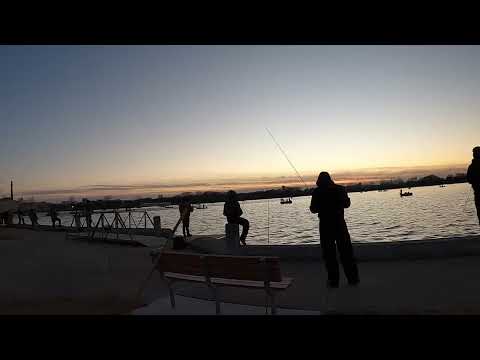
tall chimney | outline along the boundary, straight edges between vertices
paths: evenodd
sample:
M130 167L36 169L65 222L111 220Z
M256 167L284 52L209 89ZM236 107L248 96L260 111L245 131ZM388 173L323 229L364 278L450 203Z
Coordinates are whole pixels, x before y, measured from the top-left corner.
M13 181L11 181L11 200L13 200Z

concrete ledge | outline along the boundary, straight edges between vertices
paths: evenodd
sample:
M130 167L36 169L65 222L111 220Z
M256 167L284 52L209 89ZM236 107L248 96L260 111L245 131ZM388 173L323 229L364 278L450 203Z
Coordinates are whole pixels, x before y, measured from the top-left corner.
M464 237L440 239L391 242L353 243L354 251L357 260L362 261L436 258L453 257L475 255L480 255L480 236L471 236L469 237ZM320 245L249 245L239 248L237 255L258 256L276 256L286 259L296 259L303 260L308 259L317 260L321 260L322 253ZM229 254L223 239L216 239L202 238L191 242L191 249L207 253L224 254Z

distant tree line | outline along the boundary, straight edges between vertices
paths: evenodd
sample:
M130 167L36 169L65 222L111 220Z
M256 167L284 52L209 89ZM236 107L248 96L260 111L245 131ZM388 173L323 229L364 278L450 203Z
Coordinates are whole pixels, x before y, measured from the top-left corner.
M184 198L188 197L193 204L225 202L226 192L206 191L208 192L184 193L168 197L162 196L155 198L144 198L132 200L110 199L108 196L101 200L91 200L90 205L93 210L118 209L140 208L145 206L166 205L178 205ZM429 175L424 177L408 179L409 180L398 179L386 181L376 184L364 184L360 183L347 185L346 188L348 192L356 192L381 191L393 189L452 184L457 183L463 183L467 181L466 174L456 174L442 178L435 175ZM251 200L307 196L312 194L314 188L308 188L304 189L284 186L280 189L262 190L237 194L240 201ZM81 210L85 208L86 198L81 202L65 202L61 204L55 204L58 211L74 210ZM42 208L52 205L44 202L43 202Z

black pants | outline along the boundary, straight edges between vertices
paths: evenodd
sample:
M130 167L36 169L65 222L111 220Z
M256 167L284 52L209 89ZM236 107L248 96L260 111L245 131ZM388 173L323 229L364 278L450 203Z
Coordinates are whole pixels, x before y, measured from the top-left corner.
M184 217L182 221L183 233L184 236L186 236L190 234L189 229L190 222L190 218L188 217Z
M227 218L228 223L238 224L242 226L242 232L240 236L240 241L243 242L244 242L247 236L249 229L249 222L247 219L240 217L236 218Z
M359 282L358 268L353 254L353 250L350 237L347 226L344 219L325 219L320 221L319 227L322 252L328 274L328 280L331 286L338 286L339 282L339 265L337 259L336 248L338 248L340 259L347 279L350 284L355 284Z

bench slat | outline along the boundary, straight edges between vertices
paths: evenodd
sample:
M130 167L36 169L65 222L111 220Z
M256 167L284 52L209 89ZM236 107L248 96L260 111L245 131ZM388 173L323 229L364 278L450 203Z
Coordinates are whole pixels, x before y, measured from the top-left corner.
M194 275L190 275L178 273L169 272L165 272L164 275L165 277L175 279L191 281L196 282L205 282L205 277L203 276Z
M247 287L264 288L265 286L263 281L239 280L234 279L216 278L212 278L211 281L215 284L219 284L233 286L243 287ZM270 282L270 287L276 289L284 289L288 288L291 284L293 280L292 278L283 278L282 282Z
M218 285L224 285L240 287L259 288L264 288L264 281L259 281L241 280L222 278L211 278L211 283ZM164 273L165 277L172 279L182 280L196 282L205 282L205 276L189 275L178 273L168 272ZM282 282L270 282L270 287L276 289L287 289L291 284L294 278L283 278Z

